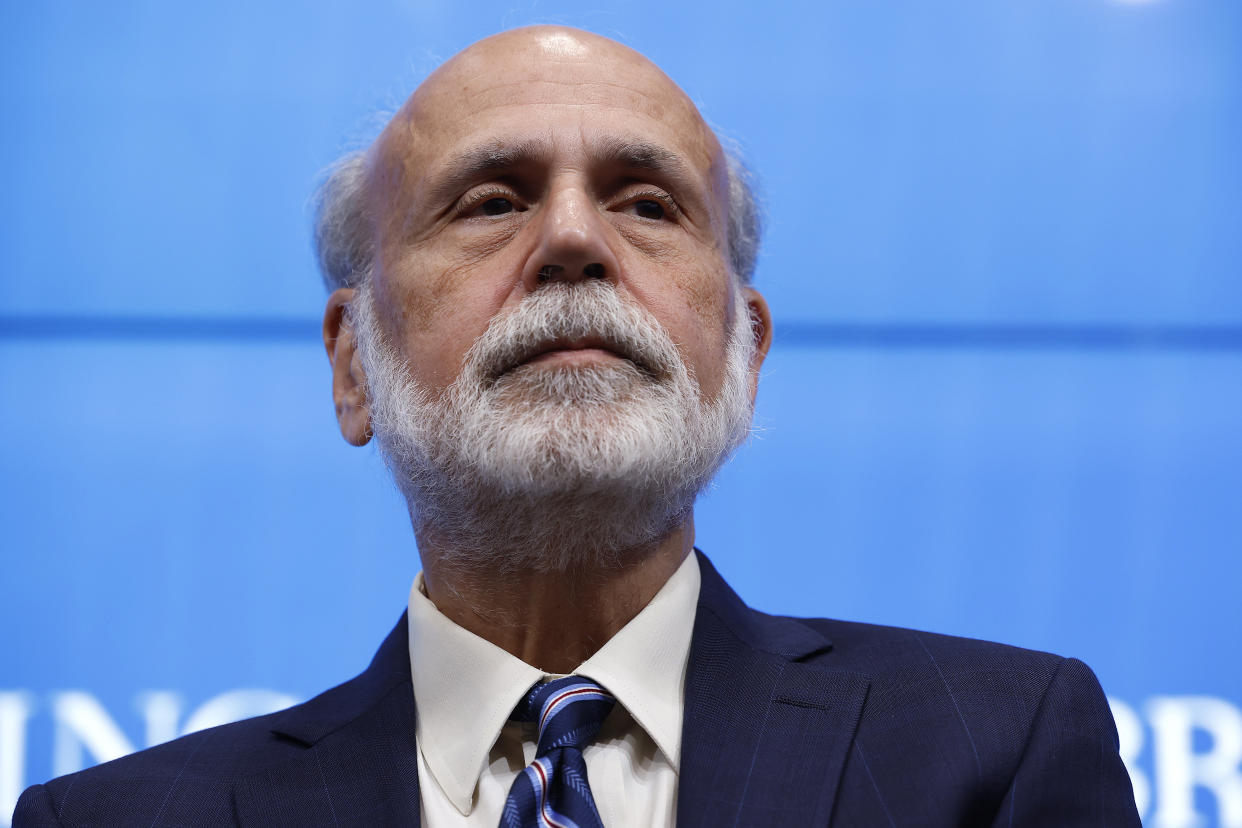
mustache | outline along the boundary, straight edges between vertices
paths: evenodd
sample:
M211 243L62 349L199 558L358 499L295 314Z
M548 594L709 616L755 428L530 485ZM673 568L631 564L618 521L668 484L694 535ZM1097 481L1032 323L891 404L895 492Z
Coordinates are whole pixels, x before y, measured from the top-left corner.
M581 347L601 347L628 360L643 373L658 381L670 377L681 359L673 342L663 327L643 309L622 299L614 287L601 281L591 280L578 283L550 283L532 293L512 312L493 321L468 352L466 360L480 379L489 384L540 354L576 343Z

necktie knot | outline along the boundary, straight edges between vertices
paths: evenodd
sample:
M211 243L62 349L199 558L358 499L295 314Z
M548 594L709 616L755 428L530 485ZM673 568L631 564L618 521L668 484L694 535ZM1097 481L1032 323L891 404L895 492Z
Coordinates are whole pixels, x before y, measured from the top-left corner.
M615 698L598 684L580 676L569 676L535 685L516 707L512 719L538 723L537 757L541 757L558 748L572 747L580 750L594 738L606 717L615 704Z
M512 719L538 723L538 741L535 760L513 781L500 822L501 828L548 828L552 826L575 828L603 828L587 777L587 770L582 750L595 736L615 702L615 698L596 683L579 676L569 676L534 686L516 706Z

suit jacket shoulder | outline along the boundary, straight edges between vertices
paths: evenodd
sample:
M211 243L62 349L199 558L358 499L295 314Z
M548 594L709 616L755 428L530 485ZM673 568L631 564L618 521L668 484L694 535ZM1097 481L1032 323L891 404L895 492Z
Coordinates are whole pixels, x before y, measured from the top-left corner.
M989 642L855 622L770 616L748 608L703 557L703 588L687 684L687 718L683 749L681 825L744 824L922 825L1139 825L1128 775L1119 757L1116 730L1104 695L1092 671L1075 659ZM745 774L730 774L727 767L744 767L719 759L731 751L730 738L754 759ZM816 757L812 780L791 788L788 779L804 777L807 757ZM746 709L755 725L722 711Z
M401 820L410 816L409 790L417 800L416 765L409 761L415 737L404 616L363 674L304 703L276 713L205 730L27 789L19 800L13 819L14 827L53 825L227 825L243 823L271 825L356 824L382 824L389 815ZM367 801L358 811L351 808L361 797ZM382 772L367 773L379 764Z

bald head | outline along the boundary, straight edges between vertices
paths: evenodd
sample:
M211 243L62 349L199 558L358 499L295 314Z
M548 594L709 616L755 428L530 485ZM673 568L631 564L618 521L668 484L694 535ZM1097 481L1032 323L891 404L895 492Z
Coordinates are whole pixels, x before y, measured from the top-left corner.
M411 148L442 141L455 146L471 140L478 120L484 113L494 114L498 128L515 127L535 135L539 119L563 106L579 110L581 128L589 130L604 112L618 112L628 118L644 117L665 136L679 135L695 153L692 163L713 171L723 184L725 161L719 142L686 94L653 63L631 48L592 33L558 26L535 26L500 33L471 45L437 69L412 95L376 144L385 161L409 158Z
M704 217L739 284L748 282L753 272L760 232L759 219L748 172L737 155L725 151L688 96L651 61L627 46L585 31L560 26L534 26L503 32L475 43L441 65L412 94L371 147L338 161L320 192L316 234L321 270L329 290L366 281L376 263L377 236L399 235L406 231L407 205L431 185L444 166L469 161L497 164L514 151L530 153L541 143L549 150L573 131L583 135L613 130L611 150L627 152L646 164L670 159L669 144L676 144L680 161L711 184ZM559 134L549 126L554 120L562 127Z

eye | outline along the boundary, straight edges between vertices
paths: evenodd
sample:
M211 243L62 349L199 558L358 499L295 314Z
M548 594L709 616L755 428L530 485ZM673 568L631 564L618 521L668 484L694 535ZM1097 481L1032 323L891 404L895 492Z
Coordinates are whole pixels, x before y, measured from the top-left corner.
M631 196L629 201L623 205L622 210L638 218L650 221L663 221L676 218L678 211L678 206L672 197L662 192L651 191L637 193Z
M485 216L499 216L512 212L516 209L513 203L509 199L497 196L488 199L484 201L475 208L478 213Z
M476 192L468 193L456 208L458 215L464 218L492 218L506 216L523 210L519 198L506 188L489 187Z
M664 218L665 214L665 208L660 202L652 199L643 199L633 203L634 213L639 217L652 220L659 220Z

